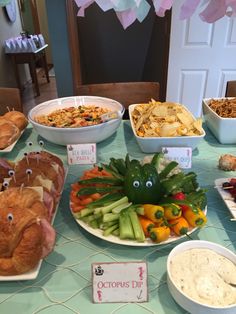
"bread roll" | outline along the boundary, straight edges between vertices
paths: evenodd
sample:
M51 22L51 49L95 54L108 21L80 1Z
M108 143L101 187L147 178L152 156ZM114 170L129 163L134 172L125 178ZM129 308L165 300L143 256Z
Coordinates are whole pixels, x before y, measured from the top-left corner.
M7 147L13 143L20 135L20 131L19 128L10 121L7 120L2 117L0 117L0 149L3 149Z
M24 114L18 111L10 111L6 113L3 116L5 119L10 121L16 125L21 131L27 126L28 122L28 121Z

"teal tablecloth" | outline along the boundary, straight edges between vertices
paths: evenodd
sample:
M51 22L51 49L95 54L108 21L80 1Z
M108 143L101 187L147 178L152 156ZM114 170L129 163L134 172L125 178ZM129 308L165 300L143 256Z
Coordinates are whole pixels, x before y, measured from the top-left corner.
M172 298L168 290L166 280L166 262L168 254L175 244L161 245L150 247L128 247L107 242L90 235L75 222L69 210L69 200L70 184L76 181L87 166L74 165L70 167L54 225L57 233L57 242L54 250L43 262L38 276L34 281L0 282L0 314L30 313L57 314L77 313L84 314L107 314L142 313L169 314L186 313ZM198 179L201 186L208 189L208 221L207 226L192 235L193 238L211 241L221 244L235 252L236 246L236 222L229 221L232 216L214 187L214 180L218 178L235 176L235 172L225 172L218 169L218 162L219 156L225 153L231 153L236 155L236 146L228 146L219 144L207 128L207 134L205 138L193 152L193 165L192 170L198 174ZM145 303L132 303L92 304L91 273L91 263L97 262L130 261L145 260L148 264L148 281L149 301ZM108 162L110 157L124 157L127 152L134 158L142 158L144 155L140 150L133 135L128 121L124 121L116 133L105 141L97 145L98 161ZM33 149L38 150L42 148L37 144L40 139L30 126L25 132L11 153L0 156L13 160L21 159L23 153ZM45 141L44 149L58 155L67 164L66 147L57 146ZM33 148L26 144L33 141Z

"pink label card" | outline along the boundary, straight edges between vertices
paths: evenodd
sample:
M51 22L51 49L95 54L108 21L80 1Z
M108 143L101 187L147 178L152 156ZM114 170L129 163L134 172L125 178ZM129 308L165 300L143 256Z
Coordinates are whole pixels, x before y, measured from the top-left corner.
M95 164L97 159L96 152L96 144L92 143L93 144L81 144L71 145L67 145L67 153L68 163L69 165L76 164L83 164L81 165L90 164Z
M94 303L131 302L147 302L148 298L147 283L147 266L146 262L141 261L139 262L121 262L93 263L92 266L93 299Z
M192 148L188 147L162 147L162 151L165 155L165 158L171 161L175 161L179 163L180 168L187 169L192 167Z

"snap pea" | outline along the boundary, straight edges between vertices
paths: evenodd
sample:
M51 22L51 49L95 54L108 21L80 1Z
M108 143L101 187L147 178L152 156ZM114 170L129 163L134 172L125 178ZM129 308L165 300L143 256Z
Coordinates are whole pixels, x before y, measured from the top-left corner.
M171 161L159 174L159 176L161 180L167 177L170 172L179 165L178 164L178 163L174 161Z
M108 193L113 192L117 190L122 190L123 188L122 186L118 186L102 187L96 187L92 186L90 187L85 187L80 189L77 194L78 196L81 195L87 195L95 193Z
M122 184L123 180L118 178L108 177L100 176L102 177L96 177L88 179L83 180L79 180L78 183L83 184L92 184L96 183L107 184L113 185Z

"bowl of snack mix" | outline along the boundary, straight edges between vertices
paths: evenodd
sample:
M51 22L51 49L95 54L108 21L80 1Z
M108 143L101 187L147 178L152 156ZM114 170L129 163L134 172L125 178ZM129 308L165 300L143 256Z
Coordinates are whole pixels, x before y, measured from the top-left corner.
M227 98L209 98L203 99L203 111L205 120L208 127L217 139L221 144L236 144L236 133L233 131L236 127L236 98L232 97Z
M102 97L90 96L73 96L71 97L59 98L42 103L31 109L28 115L29 120L39 135L53 143L61 145L92 143L98 143L106 139L115 133L121 122L124 111L124 107L118 102L112 99Z
M194 150L205 135L205 131L202 127L202 119L197 117L197 120L184 105L172 102L159 102L153 100L145 104L134 104L129 106L129 114L132 128L134 135L141 150L146 153L154 153L162 150L162 147L190 147Z

